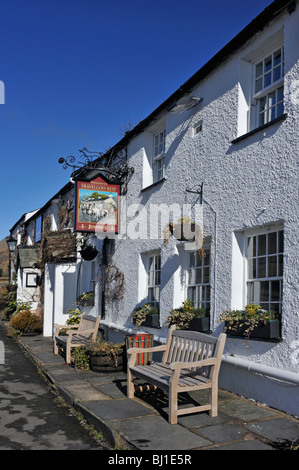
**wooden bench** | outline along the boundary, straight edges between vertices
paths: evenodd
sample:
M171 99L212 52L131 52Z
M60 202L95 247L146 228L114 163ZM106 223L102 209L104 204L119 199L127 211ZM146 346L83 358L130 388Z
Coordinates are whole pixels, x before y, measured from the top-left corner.
M89 341L93 341L94 342L97 336L101 316L95 317L85 314L83 314L78 325L59 325L55 324L54 339L54 354L58 355L59 350L59 346L66 350L66 363L69 364L71 363L71 350L74 348L79 347L85 344ZM66 332L66 336L59 335L60 330L66 328L72 328Z
M134 379L139 378L163 390L169 396L169 424L176 424L178 415L209 410L210 417L216 417L218 413L218 376L227 334L221 333L218 338L193 331L183 330L176 330L174 325L170 329L166 344L141 350L145 352L163 352L162 362L158 362L147 365L136 365L136 358L139 348L130 348L127 352L130 356L128 361L127 374L127 398L134 398ZM209 403L199 406L190 407L178 410L178 393L193 391L201 389L209 389Z

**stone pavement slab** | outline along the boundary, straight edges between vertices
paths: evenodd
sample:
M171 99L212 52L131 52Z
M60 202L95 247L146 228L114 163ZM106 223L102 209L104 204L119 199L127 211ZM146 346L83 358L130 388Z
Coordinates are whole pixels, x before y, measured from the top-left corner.
M118 400L113 400L109 399L98 402L89 402L85 403L85 406L90 409L96 414L100 416L105 420L111 420L116 419L138 417L153 414L152 410L136 402L136 401L125 398Z
M113 428L117 430L124 438L138 449L141 450L183 450L198 449L210 445L211 441L192 432L178 425L171 425L163 418L157 415L151 415L153 416L139 417L134 419L120 420L113 421Z
M257 434L266 438L272 442L289 447L294 441L299 439L299 424L289 419L280 418L273 419L264 421L260 421L257 423L253 423L246 425L247 429Z
M261 406L259 406L255 403L251 403L247 400L237 399L231 399L233 400L224 401L219 403L219 410L229 415L239 419L244 420L247 422L258 419L270 417L274 417L276 413L269 409Z

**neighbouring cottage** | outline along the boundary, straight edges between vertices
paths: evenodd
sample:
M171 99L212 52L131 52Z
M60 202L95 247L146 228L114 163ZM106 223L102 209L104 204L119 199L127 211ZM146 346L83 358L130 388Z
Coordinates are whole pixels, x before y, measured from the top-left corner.
M67 254L55 253L53 231L62 231L57 218L60 207L74 202L74 181L70 183L48 203L22 224L29 238L35 223L35 239L19 244L19 271L28 274L24 261L29 256L21 245L36 245L40 225L39 217L43 216L43 231L46 219L51 212L53 241L48 236L38 244L50 252L44 258L44 335L51 335L53 321L66 319L66 311L78 296L87 290L95 291L93 314L102 316L101 324L110 340L118 340L134 328L131 315L136 308L148 303L158 311L158 323L154 326L141 325L140 329L153 333L157 342L166 340L168 313L188 299L197 307L205 310L210 334L218 335L224 328L218 317L227 309L243 310L247 304L259 304L266 310L274 311L279 321L279 335L272 339L245 339L229 336L220 375L220 387L299 416L299 306L297 282L299 270L298 236L299 72L299 14L298 1L275 1L154 111L121 139L108 154L116 157L120 148L125 154L128 167L134 169L124 179L121 192L118 235L112 236L99 229L95 234L73 231L73 206L64 220L63 231L68 231L75 244ZM198 241L183 241L175 236L174 227L182 218L196 221ZM97 248L98 255L89 262L79 254L83 235ZM87 168L75 172L75 179L81 176L98 177L98 173ZM95 201L89 200L80 210L90 210ZM15 226L11 232L14 236L17 231Z

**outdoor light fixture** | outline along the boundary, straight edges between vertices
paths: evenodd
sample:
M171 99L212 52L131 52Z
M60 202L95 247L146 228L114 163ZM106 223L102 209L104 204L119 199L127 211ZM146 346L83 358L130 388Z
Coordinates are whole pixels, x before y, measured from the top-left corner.
M8 248L10 253L14 252L17 244L17 241L11 236L9 236L11 237L6 240L7 242Z
M180 112L185 111L192 108L198 104L202 101L203 101L203 98L199 97L192 96L191 98L183 99L178 103L176 103L167 111L176 113Z

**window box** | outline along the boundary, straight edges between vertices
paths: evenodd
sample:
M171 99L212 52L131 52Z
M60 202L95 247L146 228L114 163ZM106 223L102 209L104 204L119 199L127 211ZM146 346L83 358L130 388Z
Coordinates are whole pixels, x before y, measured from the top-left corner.
M245 337L250 338L277 339L280 337L280 317L277 312L262 309L260 305L248 304L244 310L227 310L222 313L219 318L219 322L224 322L225 326L224 330L228 335Z
M141 307L137 307L132 314L132 318L133 322L136 326L141 327L146 326L154 328L160 328L160 319L159 310L155 307L148 303L149 304L145 304Z
M188 328L190 330L207 333L208 332L210 331L210 317L206 316L203 316L199 317L194 317L191 321Z
M147 315L143 324L143 326L145 326L155 328L160 328L160 322L159 313L155 313L157 314L151 314Z
M266 324L261 320L253 329L250 334L250 338L269 339L276 339L280 338L280 322L277 318L276 320L269 320ZM245 325L236 327L236 329L228 329L228 325L229 324L225 323L227 329L226 331L229 336L239 336L243 337L247 335L246 329L249 328Z

